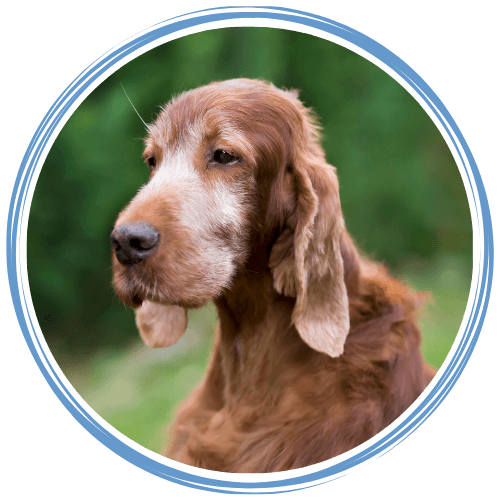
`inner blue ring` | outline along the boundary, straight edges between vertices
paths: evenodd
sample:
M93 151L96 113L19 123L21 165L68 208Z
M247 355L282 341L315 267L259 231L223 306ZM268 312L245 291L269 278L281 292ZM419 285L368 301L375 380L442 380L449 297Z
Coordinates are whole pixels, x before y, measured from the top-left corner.
M394 54L370 38L346 26L321 16L282 7L251 7L256 11L242 10L250 7L224 7L220 10L243 9L231 12L217 12L218 8L197 11L198 16L172 22L166 25L158 24L149 31L114 49L85 69L65 90L48 111L35 133L23 158L15 183L9 209L7 229L7 265L11 294L20 326L32 355L53 391L68 410L91 434L116 453L130 462L155 475L194 488L225 493L271 493L273 488L283 488L287 491L305 488L313 481L325 482L339 477L367 460L382 455L414 432L433 412L447 395L461 374L473 351L483 323L490 295L493 271L493 234L489 205L479 171L466 142L456 124L443 104L423 80L406 64ZM439 112L435 114L452 142L466 173L476 217L482 232L480 236L483 255L473 304L463 336L445 371L438 373L439 379L431 392L396 428L368 448L341 462L319 471L287 479L255 482L245 482L218 480L184 472L156 461L131 448L99 424L75 399L59 378L43 350L33 323L27 309L25 290L21 277L21 264L17 260L20 231L27 193L40 158L56 128L73 104L95 80L121 60L143 47L161 38L182 30L218 21L254 18L286 21L311 27L339 37L357 46L375 57L394 71L409 84L429 106ZM462 148L465 160L458 146ZM34 341L29 332L33 332Z

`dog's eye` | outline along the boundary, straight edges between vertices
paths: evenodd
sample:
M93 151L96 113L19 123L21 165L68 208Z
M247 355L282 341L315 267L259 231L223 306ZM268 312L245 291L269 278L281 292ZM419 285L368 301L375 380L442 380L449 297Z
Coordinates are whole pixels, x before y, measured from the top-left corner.
M156 167L156 159L153 157L148 157L146 161L151 171L153 171Z
M238 158L235 156L230 154L223 150L216 150L214 153L213 158L215 162L224 165L234 162Z

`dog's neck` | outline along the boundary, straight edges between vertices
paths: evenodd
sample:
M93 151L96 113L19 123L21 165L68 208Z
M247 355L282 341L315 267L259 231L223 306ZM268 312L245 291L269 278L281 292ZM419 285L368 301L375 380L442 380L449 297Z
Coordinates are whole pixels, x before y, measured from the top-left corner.
M243 271L233 283L231 290L215 301L220 321L220 339L219 347L226 377L227 390L234 394L245 394L245 398L253 395L274 394L286 387L281 378L295 364L304 364L318 354L305 344L299 336L292 323L292 314L296 299L284 297L274 290L271 272L267 269L259 272Z

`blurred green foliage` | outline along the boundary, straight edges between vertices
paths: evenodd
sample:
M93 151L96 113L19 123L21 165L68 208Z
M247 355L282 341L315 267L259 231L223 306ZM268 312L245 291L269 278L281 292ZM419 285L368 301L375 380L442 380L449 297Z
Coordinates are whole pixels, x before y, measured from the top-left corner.
M345 48L302 33L266 28L228 28L195 34L161 45L120 68L88 96L66 123L47 156L36 187L30 213L28 232L28 270L31 293L38 319L52 352L70 379L92 407L124 433L158 452L159 425L166 422L176 401L182 398L201 376L208 355L214 315L213 309L194 312L199 335L196 347L175 360L141 354L132 311L120 304L113 294L109 236L117 214L148 179L148 170L141 158L145 128L125 96L122 84L144 121L153 122L161 107L174 95L212 81L240 77L265 79L280 87L300 89L300 98L317 112L323 127L323 143L329 162L337 167L344 215L349 232L368 255L387 264L393 272L420 290L430 290L435 298L422 321L425 358L440 367L456 335L466 304L471 279L472 233L470 213L463 184L453 157L436 127L414 98L380 68ZM108 398L111 392L119 398L114 402ZM149 398L150 405L138 396Z

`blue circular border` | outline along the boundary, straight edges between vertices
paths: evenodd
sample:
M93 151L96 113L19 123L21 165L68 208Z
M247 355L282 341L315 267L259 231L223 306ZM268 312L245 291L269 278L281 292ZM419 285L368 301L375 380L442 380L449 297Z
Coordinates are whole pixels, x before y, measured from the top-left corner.
M484 186L477 166L465 140L453 119L443 104L425 82L406 64L389 50L363 34L330 19L305 12L281 7L222 7L185 14L198 16L175 21L180 16L154 26L148 31L110 51L85 69L62 93L46 114L35 133L23 158L15 183L9 209L7 228L7 265L10 289L19 324L32 355L53 391L68 410L91 434L116 453L133 464L151 473L176 483L203 490L225 493L273 493L272 488L285 488L289 491L310 487L308 483L319 481L326 482L346 474L350 469L385 453L405 439L419 427L435 410L447 395L460 376L472 353L484 321L491 290L493 271L493 233L490 211ZM183 472L147 457L124 443L101 425L78 403L60 379L43 350L31 318L28 311L24 287L19 280L21 266L17 259L19 249L18 242L27 193L40 158L56 128L73 104L92 83L120 60L156 40L182 30L218 21L253 18L286 21L314 28L339 37L359 47L395 71L431 108L452 142L464 168L472 195L472 203L479 226L482 218L482 256L475 295L464 333L451 360L429 393L398 426L378 441L359 453L341 462L319 471L288 479L254 482L225 481Z

